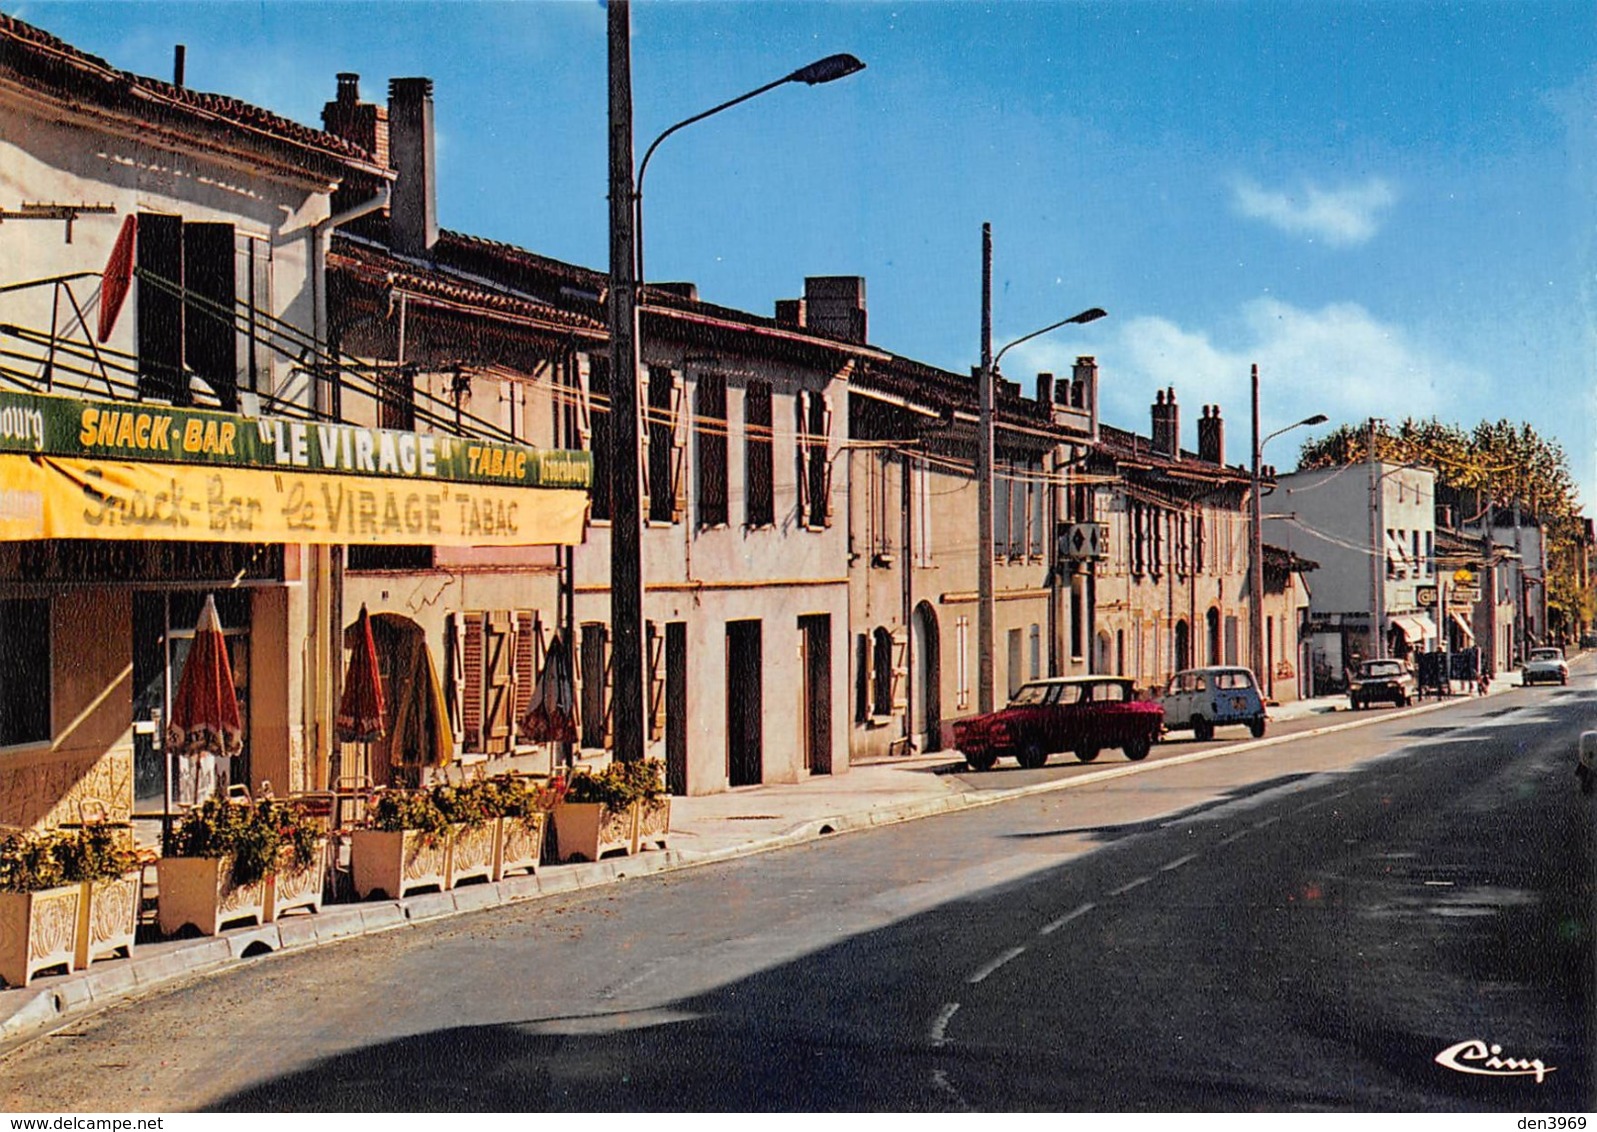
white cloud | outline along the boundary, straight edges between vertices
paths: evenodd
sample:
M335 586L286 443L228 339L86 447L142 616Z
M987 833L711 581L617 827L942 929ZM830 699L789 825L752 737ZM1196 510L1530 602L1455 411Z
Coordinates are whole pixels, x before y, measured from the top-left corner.
M1308 311L1269 297L1244 303L1227 338L1157 317L1137 317L1124 322L1098 348L1103 421L1145 435L1150 429L1149 407L1157 390L1174 387L1183 411L1183 447L1196 449L1196 421L1204 404L1219 404L1228 423L1228 462L1245 462L1250 425L1250 366L1260 367L1262 431L1266 434L1317 413L1327 414L1330 427L1378 416L1396 422L1406 417L1456 417L1459 405L1489 387L1488 375L1432 352L1399 327L1381 321L1357 303L1336 303ZM1069 343L1044 339L1017 349L1010 373L1068 372L1078 350ZM1306 428L1270 445L1267 460L1287 468L1295 462L1296 441L1315 434Z
M1344 246L1365 243L1376 234L1381 216L1397 201L1396 191L1382 178L1371 178L1362 184L1326 189L1307 183L1296 193L1266 189L1247 178L1238 178L1233 185L1234 206L1243 216L1263 220L1286 232L1318 238L1331 245Z

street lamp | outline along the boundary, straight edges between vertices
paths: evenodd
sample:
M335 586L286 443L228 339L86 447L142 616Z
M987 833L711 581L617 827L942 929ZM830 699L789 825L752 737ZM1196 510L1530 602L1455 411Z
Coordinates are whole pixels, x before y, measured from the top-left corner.
M1261 462L1263 450L1270 440L1292 429L1325 423L1329 418L1323 414L1316 414L1279 429L1260 439L1259 367L1255 363L1251 368L1252 442L1250 539L1250 585L1252 599L1249 608L1250 632L1250 660L1254 675L1262 690L1267 687L1268 679L1265 669L1263 630L1263 564L1261 498Z
M1088 323L1104 317L1107 312L1098 308L1091 308L1011 341L993 355L991 338L992 268L991 224L983 223L981 355L982 359L979 382L978 521L978 711L985 713L994 710L994 638L995 604L993 518L994 408L994 385L999 359L1012 347L1067 325Z
M667 135L790 81L816 85L857 72L865 65L849 55L833 55L670 127L650 144L634 181L630 60L630 13L628 0L610 0L607 6L609 86L609 171L610 271L607 310L611 348L611 598L612 754L619 762L641 761L645 753L645 689L640 442L638 309L642 276L642 178L654 151Z

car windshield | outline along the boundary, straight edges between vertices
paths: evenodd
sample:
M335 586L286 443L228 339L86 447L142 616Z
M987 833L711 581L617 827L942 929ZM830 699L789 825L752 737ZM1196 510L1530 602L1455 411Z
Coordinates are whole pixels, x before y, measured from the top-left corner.
M1020 688L1010 700L1010 706L1028 706L1044 704L1050 686L1045 684L1028 684Z
M1368 662L1365 666L1365 676L1397 676L1403 674L1404 668L1401 662L1395 661Z
M1533 661L1555 661L1562 660L1563 656L1561 650L1556 648L1539 648L1532 651L1530 658Z

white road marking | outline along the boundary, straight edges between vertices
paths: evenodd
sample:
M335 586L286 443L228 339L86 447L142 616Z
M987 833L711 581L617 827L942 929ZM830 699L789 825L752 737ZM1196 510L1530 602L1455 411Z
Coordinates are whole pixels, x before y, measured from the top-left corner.
M1018 946L1008 950L984 966L968 978L967 982L973 985L979 983L1010 961L1022 954L1026 950L1024 946Z
M964 1111L972 1111L969 1105L953 1086L947 1080L946 1070L939 1068L932 1071L932 1083L938 1088L949 1094L957 1105Z
M1145 876L1136 879L1110 892L1109 896L1117 896L1122 895L1132 890L1141 885L1148 883L1152 878L1149 876Z
M1168 872L1179 868L1197 858L1198 854L1191 853L1160 866L1160 871Z
M1279 816L1274 816L1256 823L1251 827L1255 830L1259 830L1274 824L1280 820Z
M1239 840L1247 835L1248 830L1240 830L1221 840L1218 844L1222 846Z
M1095 904L1089 902L1078 907L1072 911L1040 928L1038 933L1045 935L1050 934L1072 921L1086 914L1094 908Z
M929 1035L930 1042L935 1047L940 1047L946 1044L946 1029L953 1016L961 1008L959 1003L949 1003L944 1005L937 1018L932 1025Z

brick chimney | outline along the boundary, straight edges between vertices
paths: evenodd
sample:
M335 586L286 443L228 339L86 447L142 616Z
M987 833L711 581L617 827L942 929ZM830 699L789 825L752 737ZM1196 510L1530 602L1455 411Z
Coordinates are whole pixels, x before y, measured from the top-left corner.
M433 84L429 78L397 78L390 80L389 101L390 147L392 163L398 174L392 193L390 244L395 251L412 255L426 255L438 239L434 129Z
M1050 404L1055 400L1055 376L1051 373L1039 373L1037 377L1036 390L1036 398L1039 403Z
M1068 393L1061 391L1061 401L1067 401L1071 407L1088 411L1091 423L1091 432L1094 439L1098 437L1098 407L1097 403L1098 373L1095 356L1078 356L1073 367Z
M1179 412L1173 387L1169 387L1167 391L1160 391L1152 408L1151 446L1154 452L1172 459L1178 458L1180 454Z
M867 321L865 279L858 276L806 277L804 299L807 327L810 331L829 338L856 344L865 344L867 340Z
M1218 465L1224 465L1224 426L1219 405L1204 405L1202 409L1202 415L1198 424L1198 451L1199 459L1207 463Z
M779 326L789 329L801 330L806 328L807 322L806 304L804 299L786 299L775 301L775 319Z
M336 99L323 105L322 119L325 130L360 147L373 156L377 164L386 167L390 163L388 113L386 108L374 104L361 102L359 94L359 74L344 72L337 75Z

